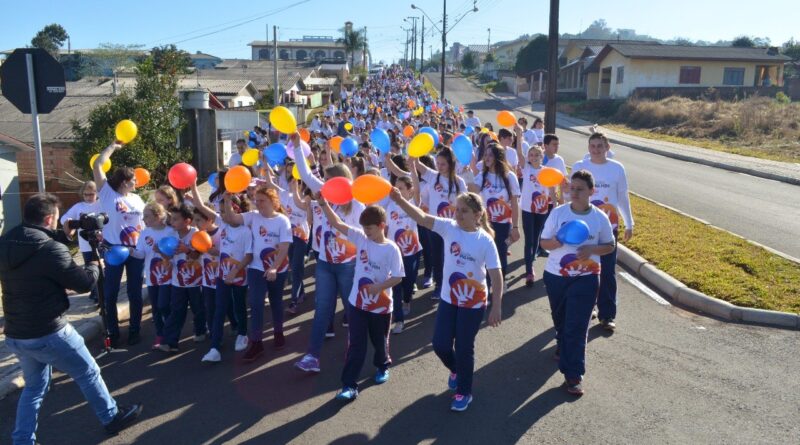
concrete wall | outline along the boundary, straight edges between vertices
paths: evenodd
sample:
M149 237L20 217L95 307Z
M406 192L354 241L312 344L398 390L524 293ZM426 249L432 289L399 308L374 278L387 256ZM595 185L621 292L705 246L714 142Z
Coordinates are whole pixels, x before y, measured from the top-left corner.
M16 151L12 149L0 148L0 193L2 193L2 205L0 208L0 232L4 233L8 230L18 225L22 222L22 215L20 197L19 178L17 170Z

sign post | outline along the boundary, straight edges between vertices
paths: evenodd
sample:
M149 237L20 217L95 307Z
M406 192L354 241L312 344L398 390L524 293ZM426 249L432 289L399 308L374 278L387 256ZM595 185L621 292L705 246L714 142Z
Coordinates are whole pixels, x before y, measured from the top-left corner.
M36 155L36 163L39 192L45 192L45 185L39 119L39 114L46 114L51 112L66 95L65 80L63 68L59 62L45 50L38 48L21 48L14 51L0 68L0 74L2 93L22 114L30 114L32 119L32 132Z

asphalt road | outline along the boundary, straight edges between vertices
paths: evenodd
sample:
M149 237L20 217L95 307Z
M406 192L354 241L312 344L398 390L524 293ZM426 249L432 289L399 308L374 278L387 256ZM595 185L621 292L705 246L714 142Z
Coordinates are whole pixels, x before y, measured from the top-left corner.
M590 329L584 397L578 399L565 393L553 354L554 344L547 299L541 280L531 289L523 288L519 276L511 276L512 290L503 301L504 321L499 328L483 327L477 338L474 401L467 413L449 412L450 393L446 389L447 372L430 349L435 305L422 290L412 303L413 312L406 331L391 338L391 380L383 386L373 385L371 365L364 366L361 397L347 406L332 400L339 385L346 330L337 326L337 337L325 342L320 376L306 376L292 367L307 345L314 303L305 301L301 314L287 320L287 348L279 352L270 350L254 364L240 364L234 357L232 336L226 337L222 363L209 366L199 362L209 344L193 344L188 328L176 356L148 350L155 332L149 318L144 321L143 344L100 360L105 381L120 403L145 402L143 420L118 436L107 439L74 382L58 373L43 405L39 425L39 441L44 444L207 444L226 443L267 444L416 444L535 443L539 444L684 443L768 444L797 443L800 436L800 383L795 377L800 366L800 332L732 324L702 317L672 306L661 306L621 279L619 329L612 337L595 327ZM8 443L19 391L0 401L0 443ZM513 249L512 271L521 266L519 244ZM308 267L306 285L313 291L313 267ZM265 336L271 340L271 325L266 325ZM100 348L99 339L90 345L94 352Z
M613 145L616 159L624 164L628 176L630 189L644 196L675 208L737 234L799 259L800 257L800 208L796 203L800 187L793 185L666 157L619 145ZM491 122L496 125L497 110L506 109L502 104L460 77L446 76L446 97L458 104L463 104L466 109L473 109L482 122ZM570 166L587 154L587 136L565 130L559 128L560 147L559 152ZM438 72L430 79L435 86L439 86Z

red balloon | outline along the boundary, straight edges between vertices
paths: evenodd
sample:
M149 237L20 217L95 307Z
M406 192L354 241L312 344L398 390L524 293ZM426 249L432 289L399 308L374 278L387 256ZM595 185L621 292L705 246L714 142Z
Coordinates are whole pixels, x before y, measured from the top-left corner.
M168 179L171 185L175 188L181 190L190 188L197 178L197 172L193 166L187 163L179 163L171 167L168 173Z
M341 205L349 203L353 198L351 181L345 177L334 177L328 180L322 185L321 192L322 196L329 202L333 204Z

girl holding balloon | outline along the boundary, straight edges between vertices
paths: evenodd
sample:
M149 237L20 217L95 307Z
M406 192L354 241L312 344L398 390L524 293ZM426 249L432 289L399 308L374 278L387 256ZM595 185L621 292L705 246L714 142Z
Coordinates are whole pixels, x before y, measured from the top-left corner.
M600 257L615 250L615 242L610 221L604 212L590 203L590 198L596 188L593 175L584 169L573 173L570 184L570 194L571 202L554 208L546 222L541 237L542 248L550 250L543 278L547 291L557 340L556 355L559 360L559 369L564 374L568 393L583 395L582 379L585 372L585 352L588 329L599 286L601 269Z
M318 260L315 271L316 290L315 301L315 311L309 347L303 358L294 365L299 369L306 372L320 372L319 358L322 344L329 332L332 336L331 326L336 307L338 294L346 308L346 299L353 286L356 255L355 245L331 225L324 216L322 209L318 203L311 202L314 229L313 246L318 253ZM333 210L340 219L350 226L356 226L365 207L362 203L351 199L332 199L330 195L326 199L336 205ZM325 169L325 178L333 184L340 185L342 189L332 190L340 195L346 195L350 193L348 181L352 179L350 172L344 164L336 164ZM323 189L323 182L312 174L309 167L303 161L296 165L302 180L315 195ZM302 156L299 148L295 148L295 158L299 160ZM296 134L291 138L297 138Z
M152 348L157 350L164 341L164 326L170 312L169 306L172 287L173 268L170 257L172 253L166 247L164 252L158 247L170 243L170 240L162 241L167 238L172 238L177 245L177 232L166 224L167 216L167 211L162 205L156 202L150 202L144 208L143 219L147 227L142 231L137 242L136 250L144 258L145 270L145 279L151 307L151 314L156 330L156 335Z
M99 189L99 210L107 214L109 219L102 229L104 243L107 247L122 246L132 249L136 246L140 232L143 228L143 213L145 205L141 198L134 193L137 183L134 169L127 167L117 168L109 179L107 178L102 166L109 160L112 154L123 146L115 142L104 149L97 158L93 166L94 180ZM142 293L144 260L130 255L121 265L105 264L104 290L106 317L112 347L117 347L119 340L119 329L117 309L118 294L124 269L127 277L127 292L130 308L130 318L128 344L133 345L139 343L142 311Z

